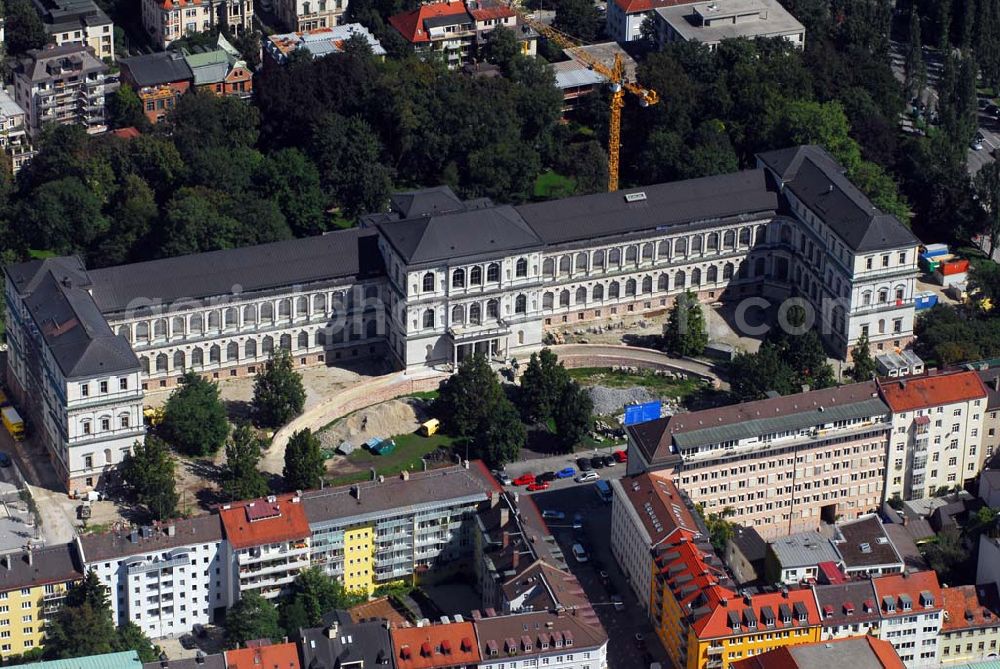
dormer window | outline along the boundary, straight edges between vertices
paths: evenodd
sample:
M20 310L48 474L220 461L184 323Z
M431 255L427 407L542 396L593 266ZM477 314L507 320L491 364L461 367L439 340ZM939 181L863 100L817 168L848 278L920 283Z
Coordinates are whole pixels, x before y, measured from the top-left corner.
M911 611L913 602L909 595L904 594L899 597L901 607L903 611Z
M932 608L935 604L935 600L933 594L929 591L922 591L920 594L920 604L925 608Z

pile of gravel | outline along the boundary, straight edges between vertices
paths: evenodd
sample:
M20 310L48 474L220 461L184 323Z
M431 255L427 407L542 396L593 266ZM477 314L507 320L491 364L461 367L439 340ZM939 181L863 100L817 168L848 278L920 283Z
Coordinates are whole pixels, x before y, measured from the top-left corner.
M630 404L649 402L659 399L644 388L639 387L627 388L613 388L597 385L587 388L594 405L594 414L602 416L611 415L617 415L623 413L625 405Z

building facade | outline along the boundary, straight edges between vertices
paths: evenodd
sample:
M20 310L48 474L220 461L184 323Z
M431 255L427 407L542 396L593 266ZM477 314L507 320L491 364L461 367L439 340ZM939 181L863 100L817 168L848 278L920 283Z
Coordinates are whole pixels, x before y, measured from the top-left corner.
M655 19L655 10L659 8L679 4L685 4L683 0L614 0L607 3L606 18L606 30L609 37L613 40L620 43L643 39L642 24L647 18Z
M937 667L939 662L938 648L940 631L943 621L943 599L936 574L930 571L876 577L872 581L881 618L878 637L891 643L908 669L917 669L923 667Z
M92 134L106 131L105 97L118 89L117 76L111 74L109 66L97 58L91 47L76 43L69 43L62 46L50 46L31 51L15 65L14 80L15 101L26 112L28 132L35 138L45 124L82 125Z
M338 26L343 24L349 0L274 0L276 13L279 19L290 32L310 31Z
M122 83L128 84L134 89L143 107L144 114L149 121L154 124L164 119L175 107L181 95L187 92L191 86L194 76L183 54L174 51L158 52L120 59Z
M82 578L82 569L72 544L63 544L39 549L30 548L0 556L0 661L43 647L45 636L45 624L58 610L65 598L67 587Z
M98 59L111 61L115 60L114 39L114 24L104 11L100 9L93 0L33 0L36 8L41 15L46 30L58 47L68 44L83 44L90 48Z
M0 146L9 158L12 172L15 174L33 157L34 153L27 131L26 113L5 90L0 90Z
M940 666L947 666L993 660L1000 658L1000 597L995 582L981 585L967 585L942 588L944 612L940 635Z
M253 0L141 0L142 22L149 38L157 49L166 49L174 41L190 33L205 32L216 26L226 26L231 35L242 35L253 30Z
M984 417L987 413L987 391L976 372L964 371L880 382L880 392L892 410L892 429L886 490L887 499L897 497L906 500L930 497L940 488L954 489L969 484L980 472L986 455L981 443L984 431Z
M93 570L108 589L113 619L117 625L132 622L151 638L175 637L190 632L195 624L206 625L215 621L235 601L226 589L228 569L219 515L211 514L128 530L77 536L76 543L86 570Z
M713 2L696 2L681 4L673 4L655 9L654 13L658 43L662 50L666 44L677 42L697 42L714 50L723 39L782 38L801 50L805 45L805 27L775 0L730 0L724 3Z

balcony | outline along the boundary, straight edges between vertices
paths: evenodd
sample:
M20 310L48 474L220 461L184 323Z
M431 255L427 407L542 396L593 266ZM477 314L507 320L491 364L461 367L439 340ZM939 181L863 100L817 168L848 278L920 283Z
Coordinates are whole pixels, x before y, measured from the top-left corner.
M717 656L721 656L724 651L724 647L720 645L718 646L710 646L707 650L709 657Z

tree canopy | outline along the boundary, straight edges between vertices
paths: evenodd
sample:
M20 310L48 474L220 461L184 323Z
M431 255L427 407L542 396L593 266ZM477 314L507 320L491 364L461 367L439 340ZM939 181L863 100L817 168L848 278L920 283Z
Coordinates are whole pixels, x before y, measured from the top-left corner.
M225 447L226 461L222 478L222 490L230 499L237 500L252 499L268 495L269 489L266 478L258 469L262 449L266 447L265 441L248 424L240 424L233 430Z
M277 608L271 602L255 592L247 592L241 594L240 598L227 612L224 625L225 637L230 648L243 647L247 641L265 638L276 640L282 638L282 629L279 623L279 616Z
M223 447L229 432L229 425L224 407L220 399L217 385L193 372L189 371L180 379L178 388L169 396L164 408L164 417L160 428L165 439L182 453L192 456L201 456L214 454Z
M696 356L702 354L708 342L708 335L701 306L696 296L689 291L677 296L670 310L667 322L663 328L663 338L666 351L672 355L680 357Z
M154 435L147 435L143 443L136 443L123 460L119 470L124 484L136 501L145 508L150 516L156 520L164 520L177 516L179 496L176 490L174 473L175 464L165 443Z
M283 475L286 488L290 490L303 490L319 488L325 471L324 458L321 451L318 437L307 428L303 430L294 432L289 439L285 451Z
M301 376L294 368L294 360L289 350L279 348L262 367L255 377L252 404L254 418L258 425L271 428L277 428L285 424L303 411L306 395Z

